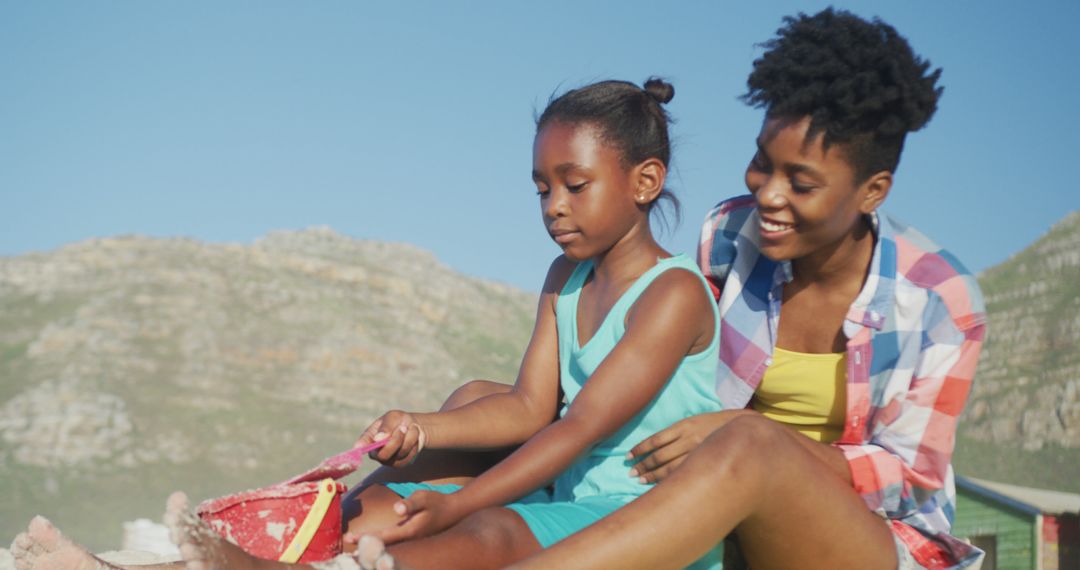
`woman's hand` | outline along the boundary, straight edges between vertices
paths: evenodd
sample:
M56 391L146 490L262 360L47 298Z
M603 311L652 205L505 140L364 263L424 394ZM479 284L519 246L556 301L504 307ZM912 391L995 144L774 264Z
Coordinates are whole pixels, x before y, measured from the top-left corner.
M468 514L461 509L454 494L446 494L433 491L417 491L393 505L394 512L403 517L402 521L391 527L377 532L376 536L387 544L431 536L449 528L464 518Z
M632 449L627 458L631 460L640 460L630 472L629 476L638 478L644 483L656 483L665 478L685 460L688 454L695 449L712 433L740 415L757 412L746 410L727 410L723 411L701 414L684 419L644 440Z
M417 421L417 417L412 414L398 410L393 410L385 414L373 422L359 438L354 447L359 447L378 441L389 439L386 445L377 450L371 452L368 456L380 463L392 467L400 467L410 464L422 450L426 442L426 433L422 425Z

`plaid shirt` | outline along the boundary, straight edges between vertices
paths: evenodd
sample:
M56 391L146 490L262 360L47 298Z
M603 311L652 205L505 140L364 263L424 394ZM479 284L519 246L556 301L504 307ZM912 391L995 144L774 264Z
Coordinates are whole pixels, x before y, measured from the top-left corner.
M954 474L950 463L957 422L969 392L985 330L985 310L976 280L954 257L911 228L876 213L871 217L876 239L867 281L848 311L843 327L847 342L846 415L842 437L831 444L845 453L855 488L871 510L888 519L894 533L926 568L967 567L980 558L982 552L948 534L955 510ZM706 216L697 259L718 300L721 316L721 351L716 390L725 408L746 408L771 360L780 313L783 285L792 279L791 263L772 261L758 252L759 218L754 197L744 196L723 201Z

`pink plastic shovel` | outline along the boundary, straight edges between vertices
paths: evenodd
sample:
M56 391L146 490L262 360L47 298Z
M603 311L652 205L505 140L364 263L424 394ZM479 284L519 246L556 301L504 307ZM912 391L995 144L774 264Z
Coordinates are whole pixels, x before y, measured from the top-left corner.
M350 474L359 468L365 455L371 451L381 448L388 443L389 438L375 442L343 452L325 459L317 466L301 474L282 482L278 485L289 485L303 482L321 480L326 478L337 479Z

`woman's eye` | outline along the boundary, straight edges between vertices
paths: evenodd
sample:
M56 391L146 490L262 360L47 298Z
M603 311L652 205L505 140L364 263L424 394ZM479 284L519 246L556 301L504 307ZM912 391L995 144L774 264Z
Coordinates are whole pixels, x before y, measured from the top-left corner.
M753 170L761 172L768 172L768 164L765 158L759 149L754 155L750 163L750 166Z

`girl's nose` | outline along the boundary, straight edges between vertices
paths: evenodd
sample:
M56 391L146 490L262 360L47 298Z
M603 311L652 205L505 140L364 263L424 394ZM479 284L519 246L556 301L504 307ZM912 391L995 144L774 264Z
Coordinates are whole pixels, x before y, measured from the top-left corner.
M566 215L568 211L568 206L566 193L553 187L548 193L545 208L545 215L550 218L562 217Z

